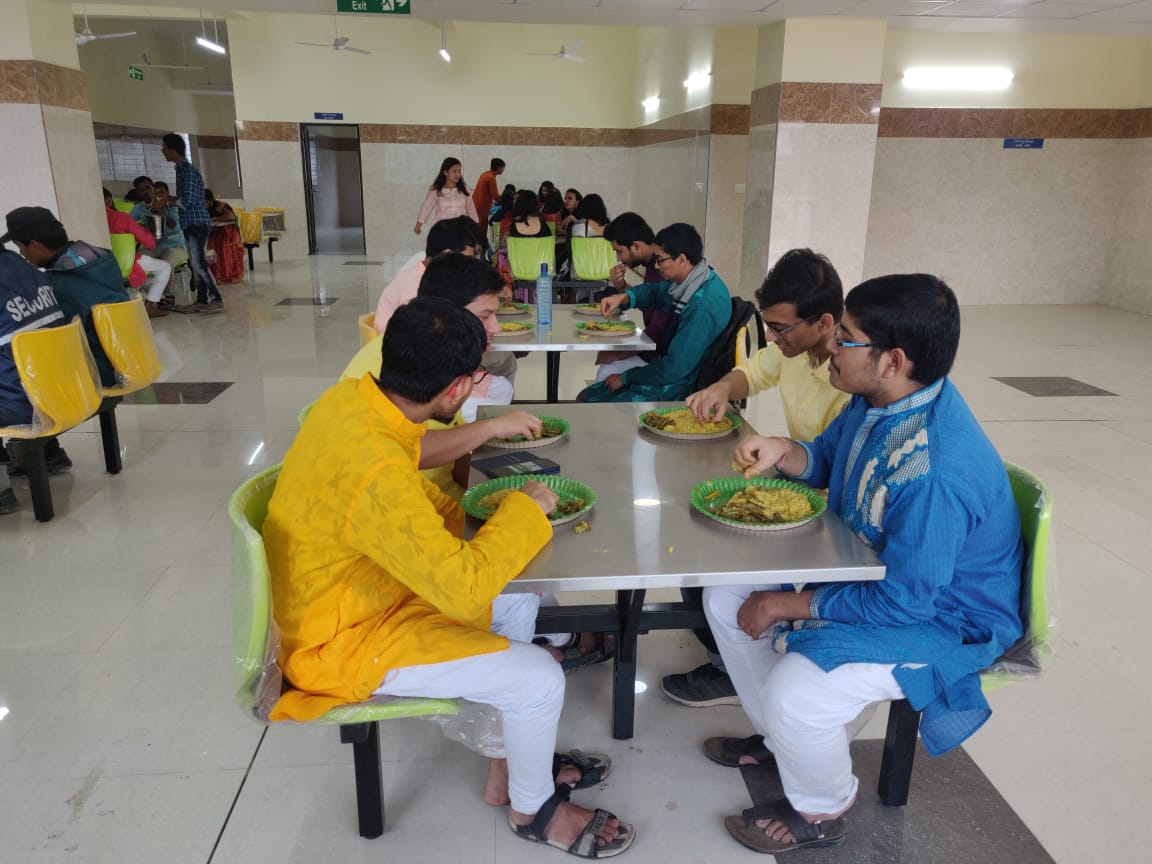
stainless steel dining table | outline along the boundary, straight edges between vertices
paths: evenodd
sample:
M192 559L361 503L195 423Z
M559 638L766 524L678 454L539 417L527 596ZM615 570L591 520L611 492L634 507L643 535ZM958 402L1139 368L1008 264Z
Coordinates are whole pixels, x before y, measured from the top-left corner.
M621 316L638 324L635 333L624 336L597 335L581 335L575 325L603 319L597 316L577 315L574 305L557 304L553 306L551 330L542 332L535 325L533 330L492 338L492 350L519 352L546 352L546 402L558 403L560 356L566 352L636 351L654 351L656 344L644 331L643 319L640 310L628 310ZM500 315L500 321L509 323L519 321L536 324L536 311L534 306L521 315Z
M574 522L556 527L553 539L507 587L506 592L616 591L615 604L542 607L536 632L604 631L616 634L612 727L614 738L632 738L638 634L651 630L702 627L703 612L685 603L644 603L648 589L767 583L792 584L883 579L885 566L831 511L810 523L786 530L756 531L723 525L695 511L690 504L691 489L699 482L732 475L731 454L741 437L756 433L746 421L728 437L688 442L660 437L639 426L639 414L662 405L650 403L596 404L546 404L480 407L480 418L520 409L565 419L572 429L561 441L533 451L559 464L561 476L586 483L597 495L595 506L583 519L592 527L585 533L575 534ZM473 458L505 452L481 447ZM486 479L474 468L471 485ZM480 523L470 518L472 532Z

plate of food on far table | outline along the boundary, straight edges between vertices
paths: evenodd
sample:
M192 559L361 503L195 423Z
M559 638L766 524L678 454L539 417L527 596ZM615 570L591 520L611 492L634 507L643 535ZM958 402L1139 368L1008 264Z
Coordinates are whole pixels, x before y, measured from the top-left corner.
M770 531L789 529L806 524L822 516L827 508L827 501L821 494L801 484L776 478L757 478L725 477L696 484L691 493L691 505L703 515L723 524L747 530Z
M529 322L519 321L507 321L499 323L500 332L492 335L505 337L510 336L523 336L528 335L535 329L535 325Z
M578 323L574 325L578 334L591 337L625 337L634 335L637 330L637 323L626 319L614 320L607 320L602 318L598 320L592 320Z
M683 406L653 409L642 413L639 418L640 426L655 435L676 440L704 441L725 437L741 426L743 421L739 414L729 410L722 416L704 423L697 420L691 409Z
M530 311L531 307L528 303L508 302L501 302L496 314L500 316L514 316L526 314Z
M603 318L600 305L598 304L590 303L588 304L578 304L573 306L572 310L575 315L593 317ZM621 316L622 312L618 307L611 312L613 317Z

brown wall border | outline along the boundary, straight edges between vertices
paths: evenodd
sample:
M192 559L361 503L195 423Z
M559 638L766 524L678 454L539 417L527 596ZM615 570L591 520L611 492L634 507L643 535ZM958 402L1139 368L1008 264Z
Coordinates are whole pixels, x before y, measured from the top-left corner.
M780 122L795 122L837 124L877 124L879 120L882 88L881 84L782 82L779 117Z
M196 135L195 138L197 148L202 149L233 150L237 147L234 138L227 136Z
M82 71L33 60L0 60L0 104L34 104L86 111L91 111L87 94L85 77Z
M1152 108L1130 109L987 109L965 108L882 108L877 137L900 138L982 138L1037 137L1060 139L1127 139L1152 137Z
M237 121L237 138L242 141L266 141L299 142L299 124L288 122L258 121Z

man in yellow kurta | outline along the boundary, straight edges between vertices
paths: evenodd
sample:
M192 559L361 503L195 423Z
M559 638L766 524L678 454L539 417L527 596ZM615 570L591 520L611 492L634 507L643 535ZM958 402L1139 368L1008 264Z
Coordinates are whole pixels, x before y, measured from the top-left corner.
M419 298L398 310L384 335L380 376L339 382L318 400L285 459L262 531L272 578L273 610L282 637L278 661L292 688L275 704L271 719L311 720L334 706L381 695L462 698L494 705L501 714L506 759L492 759L483 798L491 804L512 803L509 820L520 837L609 850L626 848L636 836L629 825L566 802L570 786L583 778L570 766L553 780L553 757L564 692L563 672L544 648L491 632L494 599L552 538L548 516L558 499L546 485L531 482L509 495L470 542L460 539L464 516L459 506L418 473L425 421L452 417L469 394L488 337L473 313L441 298ZM531 636L537 604L519 603L506 628Z
M807 249L792 249L775 263L755 295L770 344L711 386L688 396L686 403L701 421L724 411L729 402L743 399L775 386L780 392L789 436L797 440L814 440L837 417L851 396L831 386L828 363L832 353L834 331L843 311L843 289L837 271L826 257ZM665 676L662 681L662 691L673 700L693 708L740 703L726 672L709 629L694 631L707 650L710 661L689 672ZM701 589L682 589L685 601L700 603Z

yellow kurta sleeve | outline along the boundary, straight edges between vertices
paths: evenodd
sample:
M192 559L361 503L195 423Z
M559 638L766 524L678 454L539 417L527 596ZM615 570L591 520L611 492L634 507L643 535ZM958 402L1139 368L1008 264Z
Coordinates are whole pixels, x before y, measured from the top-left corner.
M738 368L747 378L749 385L749 396L753 396L766 389L778 386L780 381L783 356L776 345L772 344L760 350L754 355L745 360Z

